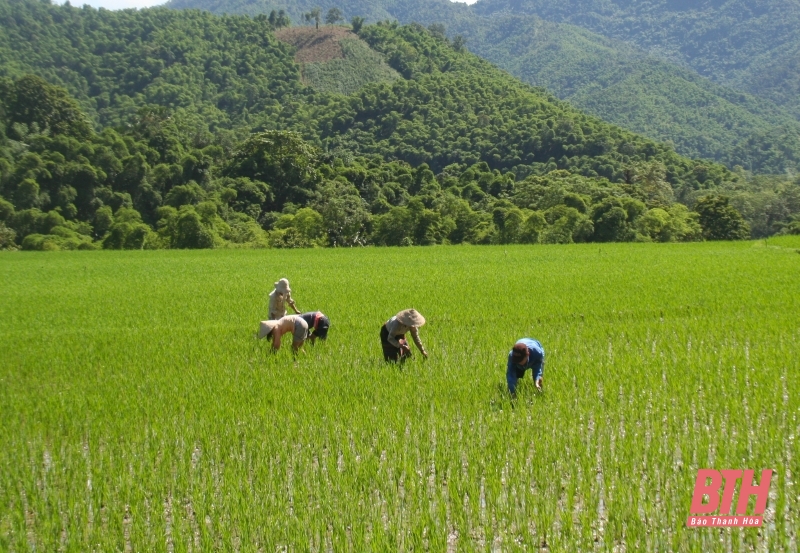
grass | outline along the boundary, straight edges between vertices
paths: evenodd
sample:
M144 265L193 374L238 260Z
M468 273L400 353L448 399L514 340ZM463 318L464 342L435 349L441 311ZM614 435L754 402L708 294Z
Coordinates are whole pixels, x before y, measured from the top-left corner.
M656 244L277 251L188 251L11 253L0 258L0 551L131 551L482 550L527 551L545 544L550 551L601 550L720 551L756 548L771 551L796 549L798 448L800 317L797 278L800 261L793 243L774 248L755 243ZM697 468L776 469L764 529L685 529ZM273 356L253 338L275 279L288 277L301 310L321 309L333 320L329 340L293 360L288 348ZM432 358L417 357L401 368L382 363L378 332L383 321L405 307L416 307L429 321L420 334ZM516 339L525 336L537 337L546 348L545 394L536 396L529 376L513 410L503 395L505 356Z
M342 39L339 43L343 53L343 58L320 62L303 64L302 73L304 81L318 90L346 95L350 95L372 82L390 82L397 79L401 76L385 62L381 55L370 49L366 43L357 39Z
M303 82L320 91L349 95L374 82L390 82L400 78L400 74L388 65L381 54L377 53L348 28L334 25L325 25L317 29L310 27L292 27L282 29L276 32L276 38L297 48L294 59L300 64Z

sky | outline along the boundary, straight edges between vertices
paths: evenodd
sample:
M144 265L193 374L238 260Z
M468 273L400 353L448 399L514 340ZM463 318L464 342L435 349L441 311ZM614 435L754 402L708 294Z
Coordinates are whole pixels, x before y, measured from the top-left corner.
M70 0L71 5L78 7L87 4L93 7L97 8L101 7L112 10L131 8L143 8L165 3L167 0Z
M131 8L142 8L149 7L165 3L167 0L70 0L71 4L77 7L86 4L96 8L102 7L108 9L113 10ZM471 4L478 0L469 0L464 3Z

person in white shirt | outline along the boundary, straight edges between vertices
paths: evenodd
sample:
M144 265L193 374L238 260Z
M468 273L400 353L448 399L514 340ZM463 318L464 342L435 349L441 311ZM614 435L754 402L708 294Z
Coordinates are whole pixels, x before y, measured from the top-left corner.
M302 313L297 309L294 301L291 296L291 290L287 279L283 278L274 284L275 288L269 295L269 308L268 310L269 320L278 320L286 315L286 305L288 304L294 311L298 315Z
M423 356L427 359L428 355L419 337L418 330L426 322L424 317L414 309L405 309L390 319L381 327L380 336L385 361L402 361L411 356L411 350L405 338L405 334L410 332L413 340Z

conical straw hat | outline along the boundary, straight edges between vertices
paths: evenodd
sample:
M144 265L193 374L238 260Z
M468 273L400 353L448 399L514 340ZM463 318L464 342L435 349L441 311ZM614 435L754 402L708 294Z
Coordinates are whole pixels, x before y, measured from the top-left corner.
M425 324L426 320L419 312L414 309L407 309L400 312L396 315L396 319L405 326L412 327L419 327Z
M261 321L259 330L258 339L263 338L269 335L278 325L278 320L268 320L266 321Z

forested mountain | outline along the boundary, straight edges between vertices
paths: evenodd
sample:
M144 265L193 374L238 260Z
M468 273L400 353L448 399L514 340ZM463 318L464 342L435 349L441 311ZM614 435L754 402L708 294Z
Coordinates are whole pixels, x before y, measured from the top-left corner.
M464 36L471 50L527 82L543 87L585 111L655 139L672 142L677 150L685 155L713 159L732 167L739 165L751 171L769 173L800 172L800 123L786 110L767 100L714 83L692 71L650 56L630 45L563 24L551 23L535 17L504 14L485 18L482 25L457 25L451 27Z
M136 125L153 118L151 106L167 108L183 133L201 144L248 130L275 129L295 130L324 149L345 147L351 152L401 159L415 165L427 162L436 172L453 163L486 161L493 170L512 171L520 177L556 168L617 180L622 180L627 162L656 158L667 166L670 181L680 187L703 188L703 181L691 176L695 165L665 147L586 115L541 91L534 90L422 27L372 26L364 28L359 35L404 78L368 87L353 97L322 93L304 85L291 47L277 40L266 18L218 17L203 12L160 9L122 12L64 7L22 0L0 1L2 72L10 78L32 72L66 88L100 126Z
M688 160L667 147L602 121L521 82L423 26L369 25L340 38L359 45L358 64L375 59L391 68L392 77L373 79L347 96L306 85L296 49L278 40L268 19L160 9L120 12L6 0L0 2L0 69L0 246L32 249L261 246L289 247L319 245L555 242L742 238L795 229L793 219L800 211L800 181L765 179L755 191L742 175L710 162ZM348 79L346 63L318 69L330 79ZM341 57L319 63L347 61L343 48Z
M536 15L551 21L575 24L606 36L632 43L661 58L691 67L700 74L720 83L772 100L778 104L787 106L800 116L800 22L800 2L796 0L646 0L482 0L471 7L474 13L486 16L505 14Z
M345 17L361 16L371 21L392 17L404 23L444 24L448 35L465 37L468 48L526 82L546 88L560 98L568 100L583 110L657 140L670 142L684 155L716 160L732 168L737 165L758 173L800 172L800 125L789 108L780 107L767 97L760 97L719 84L698 75L684 63L667 63L657 49L648 54L648 45L632 46L624 32L607 37L577 26L586 22L579 18L559 18L576 25L546 21L533 13L555 18L556 12L542 8L548 2L504 2L500 0L484 0L472 6L441 0L408 0L366 3L359 0L286 1L278 0L170 0L169 6L177 8L194 7L218 13L268 13L272 10L285 10L296 24L304 23L303 15L317 6L324 12L331 8L340 9ZM580 12L584 3L575 2L574 13ZM610 2L597 2L606 9Z

